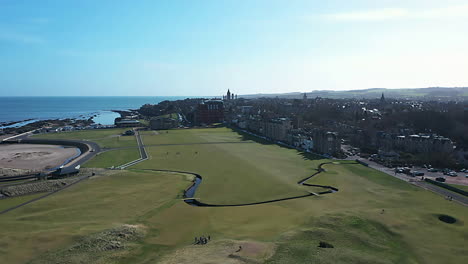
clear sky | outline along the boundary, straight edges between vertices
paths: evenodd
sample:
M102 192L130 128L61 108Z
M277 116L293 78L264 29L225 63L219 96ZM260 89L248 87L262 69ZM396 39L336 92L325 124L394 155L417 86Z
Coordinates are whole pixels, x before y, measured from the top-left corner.
M21 95L219 95L229 88L237 94L268 93L322 90L343 90L379 87L396 88L439 86L468 86L468 0L231 0L131 0L0 0L0 96Z

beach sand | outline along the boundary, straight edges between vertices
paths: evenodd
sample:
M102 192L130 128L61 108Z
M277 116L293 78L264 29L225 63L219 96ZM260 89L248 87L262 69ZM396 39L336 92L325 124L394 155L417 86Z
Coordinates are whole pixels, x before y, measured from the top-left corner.
M69 147L65 147L54 145L24 144L2 144L0 147L0 168L15 168L20 169L41 170L53 168L59 166L69 159L77 154L78 152L77 148Z

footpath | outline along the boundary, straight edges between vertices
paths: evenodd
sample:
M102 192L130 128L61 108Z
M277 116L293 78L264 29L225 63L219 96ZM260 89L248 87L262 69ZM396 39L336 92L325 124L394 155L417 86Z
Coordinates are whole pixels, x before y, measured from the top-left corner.
M129 167L137 164L148 159L148 156L144 145L142 140L141 135L137 129L135 129L135 135L137 142L140 154L140 158L138 159L119 166L114 169L125 169Z

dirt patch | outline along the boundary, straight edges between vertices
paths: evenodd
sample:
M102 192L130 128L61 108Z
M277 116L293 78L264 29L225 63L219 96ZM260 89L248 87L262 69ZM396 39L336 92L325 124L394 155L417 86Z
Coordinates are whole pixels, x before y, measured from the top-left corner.
M27 169L32 170L43 170L59 166L69 159L77 155L79 149L72 147L65 147L53 145L25 144L4 144L0 146L0 167L5 168Z
M192 245L177 250L173 253L165 257L158 263L165 264L187 264L191 263L210 264L220 263L227 264L262 263L273 255L275 250L274 244L261 242L247 241L221 240L223 241L212 241L205 245Z

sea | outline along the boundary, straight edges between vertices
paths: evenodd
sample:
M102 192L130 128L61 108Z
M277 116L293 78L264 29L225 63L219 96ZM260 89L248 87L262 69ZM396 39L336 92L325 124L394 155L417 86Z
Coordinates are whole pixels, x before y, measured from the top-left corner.
M156 104L162 101L169 100L178 100L188 98L183 96L171 96L167 97L161 96L93 96L61 97L57 96L49 97L0 97L0 128L13 127L19 127L39 120L72 118L81 119L87 119L96 115L93 119L96 124L109 125L114 124L114 118L121 116L118 114L110 110L122 110L137 109L146 104ZM15 124L6 126L5 123L20 122Z

